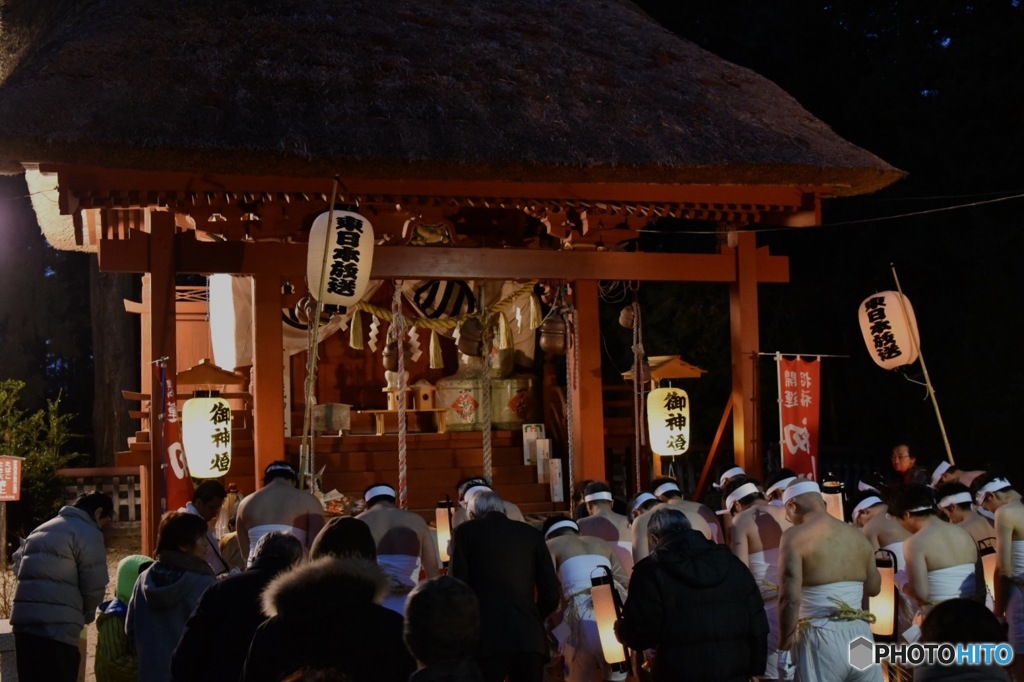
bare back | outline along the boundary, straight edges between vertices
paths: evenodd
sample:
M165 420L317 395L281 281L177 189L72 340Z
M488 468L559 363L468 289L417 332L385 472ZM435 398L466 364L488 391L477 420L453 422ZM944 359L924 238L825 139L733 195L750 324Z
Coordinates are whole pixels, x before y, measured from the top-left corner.
M779 629L780 635L780 649L789 649L796 635L805 588L844 582L859 582L864 585L863 594L874 597L880 591L881 577L875 565L874 552L870 542L860 531L830 516L819 497L793 526L783 532L780 553Z
M605 557L609 560L616 581L623 585L628 584L628 578L625 570L615 553L607 542L596 537L579 535L572 533L568 533L549 539L546 542L557 572L558 568L568 559L578 556L589 555L597 555Z
M787 560L794 563L792 568L798 568L802 587L806 587L848 581L867 582L871 576L871 570L874 566L874 549L861 532L823 512L784 531L781 545L782 561L785 570Z
M792 525L786 517L784 508L762 502L754 505L736 515L732 521L732 530L730 546L734 554L749 567L749 555L776 549L780 546L782 533Z
M244 558L249 556L249 531L260 526L271 525L285 525L303 531L306 536L305 544L307 551L324 524L323 506L317 498L308 492L298 489L287 479L278 478L273 480L262 488L243 498L238 507L236 525L238 541Z
M980 577L984 575L979 570L981 566L976 542L966 530L936 517L932 517L904 543L904 551L909 582L907 592L921 603L926 603L934 599L935 595L931 594L929 573L951 567L969 564L975 566L975 597L979 600L983 599L984 582Z
M397 555L418 556L429 578L439 575L436 541L425 521L419 514L398 508L388 503L379 503L355 517L368 524L377 547L378 555Z
M897 543L904 542L911 537L911 533L904 528L901 524L886 513L880 513L865 524L862 531L875 549L886 547Z
M995 538L995 531L992 524L983 516L972 510L964 516L963 520L956 524L969 532L976 543L991 538Z

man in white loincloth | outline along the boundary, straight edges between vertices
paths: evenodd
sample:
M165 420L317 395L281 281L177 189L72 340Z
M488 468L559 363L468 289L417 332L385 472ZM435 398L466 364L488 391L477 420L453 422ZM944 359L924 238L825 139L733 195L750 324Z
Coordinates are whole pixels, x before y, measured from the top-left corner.
M364 499L368 507L356 517L368 525L376 544L378 564L390 578L391 588L381 605L404 616L406 597L419 581L421 569L425 572L427 579L437 577L440 573L436 542L424 519L418 514L395 506L397 495L395 489L387 483L377 483L364 490Z
M725 496L725 510L732 515L731 550L750 570L756 581L763 599L769 626L767 667L762 679L792 679L793 670L788 663L789 654L779 651L778 615L779 547L783 531L793 525L786 519L785 510L780 506L770 505L754 479L744 476L731 480L723 489Z
M551 630L559 645L559 651L564 661L565 680L569 682L586 682L593 679L594 671L601 670L605 680L625 680L627 671L615 672L604 662L599 633L591 595L592 577L603 574L606 567L611 573L623 596L627 578L616 553L608 543L600 538L580 535L578 524L564 515L548 517L543 527L546 543L556 567L563 594L563 608L560 614L561 622Z
M786 488L783 499L787 517L795 525L783 532L780 548L780 647L790 650L796 670L795 679L801 682L882 681L881 667L874 664L861 672L849 663L849 643L859 637L874 641L869 624L870 614L860 610L864 595L874 596L880 591L881 577L876 567L873 546L859 531L828 514L817 482L797 479Z

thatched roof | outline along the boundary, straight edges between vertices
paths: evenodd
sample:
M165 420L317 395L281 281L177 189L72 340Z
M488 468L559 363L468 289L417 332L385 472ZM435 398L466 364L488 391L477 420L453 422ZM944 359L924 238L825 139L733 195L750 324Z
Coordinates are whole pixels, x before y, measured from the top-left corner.
M106 167L325 177L336 173L381 178L460 178L539 181L818 185L833 195L869 192L894 182L903 173L841 138L771 82L671 34L626 0L177 0L0 0L0 168L11 172L15 162L54 162Z

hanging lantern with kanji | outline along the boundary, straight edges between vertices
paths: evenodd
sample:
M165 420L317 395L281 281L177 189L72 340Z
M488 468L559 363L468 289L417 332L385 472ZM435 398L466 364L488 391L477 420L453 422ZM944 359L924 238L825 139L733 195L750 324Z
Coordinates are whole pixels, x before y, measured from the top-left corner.
M216 391L205 391L197 390L192 398L184 403L181 416L182 430L182 443L189 472L192 477L200 479L218 478L227 474L231 465L231 425L232 416L230 404Z
M917 362L920 339L912 305L908 299L897 291L883 291L870 296L860 304L859 313L860 326L869 353L876 364L885 369L892 369Z
M690 408L687 392L676 388L658 388L649 393L647 401L649 440L653 452L660 456L677 456L686 453L690 443Z
M307 255L307 280L310 292L315 298L320 295L323 280L323 310L330 313L340 313L363 298L369 282L374 250L374 232L368 220L360 214L336 209L333 213L333 224L331 226L332 212L324 212L314 220L310 231Z

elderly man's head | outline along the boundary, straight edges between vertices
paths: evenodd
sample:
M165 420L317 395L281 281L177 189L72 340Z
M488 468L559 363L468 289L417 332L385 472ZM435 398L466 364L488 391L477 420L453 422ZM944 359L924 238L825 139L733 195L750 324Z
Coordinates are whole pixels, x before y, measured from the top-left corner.
M476 519L481 518L486 514L492 512L505 513L504 503L502 499L498 494L491 490L480 490L469 498L467 511L471 519Z
M650 549L654 549L669 536L685 531L692 530L692 525L684 512L677 508L667 506L656 509L650 513L647 530Z

